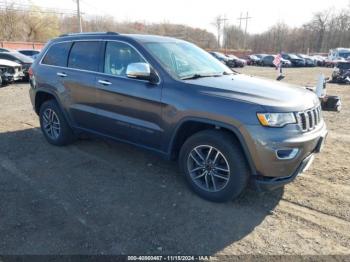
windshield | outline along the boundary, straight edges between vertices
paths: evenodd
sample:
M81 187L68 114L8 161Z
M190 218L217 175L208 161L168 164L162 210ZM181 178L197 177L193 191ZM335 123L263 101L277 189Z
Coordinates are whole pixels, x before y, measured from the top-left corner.
M21 61L21 62L28 63L32 63L33 61L33 59L18 52L11 52L10 54L14 57Z
M299 57L293 54L291 54L288 56L292 59L301 59Z
M207 52L188 42L160 42L156 43L146 43L145 45L152 55L154 55L170 74L178 78L183 79L193 76L211 76L227 74L232 74L231 70L208 53Z
M350 57L350 52L345 52L343 53L339 53L339 56L343 58L347 58Z

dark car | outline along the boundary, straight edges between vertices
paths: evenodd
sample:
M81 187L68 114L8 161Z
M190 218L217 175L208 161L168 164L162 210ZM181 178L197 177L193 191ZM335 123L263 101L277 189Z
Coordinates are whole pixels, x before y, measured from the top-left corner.
M10 52L0 52L0 59L4 59L8 60L21 64L22 66L23 71L24 75L24 80L28 80L29 78L29 76L28 71L33 62L33 59L22 54L18 52L14 51Z
M246 60L236 57L238 56L232 55L227 55L227 57L234 60L235 66L236 67L243 67L247 64Z
M292 66L297 67L304 67L305 65L305 60L301 58L294 54L288 54L284 53L286 54L282 54L282 57L287 60L289 60L292 64Z
M269 54L255 54L255 56L260 60L257 61L257 65L260 65L261 67L262 63L262 59Z
M276 66L273 62L276 57L276 55L266 55L266 56L262 58L261 63L262 66L265 66L276 67ZM291 62L288 60L281 58L282 67L289 67L291 66Z
M235 63L234 59L230 58L223 54L219 52L209 52L210 54L222 63L229 67L230 68L232 68L236 67L236 63Z
M250 182L259 189L274 189L292 181L311 164L315 156L322 148L327 132L326 126L320 111L320 102L315 93L298 87L235 73L203 50L188 42L168 37L110 33L67 34L50 41L30 69L30 96L33 107L39 118L43 134L50 144L61 146L71 143L82 133L86 132L135 145L157 153L169 159L178 159L181 170L192 189L203 198L213 201L226 201L240 195Z
M338 62L334 68L334 70L332 74L332 82L337 83L350 83L350 62Z
M305 66L308 67L315 67L317 64L317 62L311 57L307 55L303 54L298 54L297 56L301 58L302 60L303 58L305 62Z
M0 48L0 52L10 52L13 51L7 48Z
M247 60L247 64L250 65L258 65L258 64L261 59L255 55L248 55L246 59Z

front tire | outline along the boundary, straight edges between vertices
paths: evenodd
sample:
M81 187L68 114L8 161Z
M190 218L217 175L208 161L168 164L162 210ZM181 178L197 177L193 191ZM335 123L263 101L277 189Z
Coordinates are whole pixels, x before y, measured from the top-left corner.
M71 143L75 140L75 136L72 130L68 124L59 106L56 101L52 100L47 100L49 101L44 102L40 109L39 115L41 128L44 135L47 141L51 144L58 146L63 146Z
M243 153L236 139L228 133L222 131L212 130L206 130L195 134L187 140L181 148L179 160L180 167L186 178L192 190L201 197L210 201L217 202L225 202L238 197L244 190L247 186L249 177L249 170Z

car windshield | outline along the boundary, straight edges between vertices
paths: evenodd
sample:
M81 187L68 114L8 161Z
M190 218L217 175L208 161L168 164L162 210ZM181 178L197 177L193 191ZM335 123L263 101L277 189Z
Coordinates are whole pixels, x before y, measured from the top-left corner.
M350 52L345 52L343 53L339 53L339 56L343 58L349 58L350 56Z
M293 54L289 54L289 57L292 59L301 59L299 57Z
M220 62L205 51L190 43L182 41L177 42L153 42L145 44L146 48L151 52L170 74L180 79L205 77L208 76L215 76L234 73L229 68Z
M28 63L32 63L33 61L33 59L18 52L11 52L10 54L14 57L21 61L21 62Z

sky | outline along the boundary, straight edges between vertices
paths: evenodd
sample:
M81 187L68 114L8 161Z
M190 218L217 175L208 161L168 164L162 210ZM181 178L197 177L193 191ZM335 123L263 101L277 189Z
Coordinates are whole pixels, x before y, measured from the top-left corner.
M82 12L86 15L107 15L112 16L118 21L130 21L163 22L178 23L200 28L216 33L214 28L211 24L215 17L219 15L226 15L229 24L239 25L239 19L241 12L245 16L247 12L251 18L248 23L248 33L261 33L277 22L284 22L292 27L301 25L311 19L312 15L316 12L328 9L338 10L346 7L350 5L350 0L291 0L287 1L283 0L245 0L241 1L227 0L217 0L213 1L205 0L80 0ZM76 6L75 0L20 0L15 2L33 3L44 8L44 7L75 10ZM245 21L241 24L245 26Z

